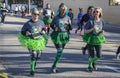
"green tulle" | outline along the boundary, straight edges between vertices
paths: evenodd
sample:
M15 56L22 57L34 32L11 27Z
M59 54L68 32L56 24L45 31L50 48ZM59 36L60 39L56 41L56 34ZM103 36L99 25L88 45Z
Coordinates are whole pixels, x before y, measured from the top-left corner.
M47 18L49 19L44 18L42 19L45 24L51 24L52 20L52 18Z
M23 46L32 50L38 51L39 50L43 50L46 46L48 39L47 35L45 35L47 34L43 35L43 37L37 40L35 40L23 35L20 33L19 32L18 39L22 46Z
M98 34L100 35L95 36L90 33L91 34L84 34L83 37L83 41L87 43L87 44L96 45L100 45L106 42L106 40L103 34Z
M66 32L61 32L53 31L51 34L51 38L54 44L65 44L69 42L69 34Z

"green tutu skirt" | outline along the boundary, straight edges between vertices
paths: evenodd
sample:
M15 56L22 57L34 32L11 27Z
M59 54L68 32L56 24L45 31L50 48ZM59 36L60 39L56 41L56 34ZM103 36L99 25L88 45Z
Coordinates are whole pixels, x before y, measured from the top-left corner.
M83 41L87 43L87 44L94 45L100 45L106 42L106 40L103 34L100 34L96 36L91 34L84 34L83 37Z
M69 42L69 36L68 32L63 32L53 31L51 34L51 38L54 44L65 44Z
M42 19L45 24L51 24L52 20L52 18L47 18L49 19L44 18Z
M43 50L46 46L48 39L47 35L45 33L42 38L36 40L29 37L25 36L20 33L18 36L18 39L22 46L23 46L29 49L37 51L39 50Z

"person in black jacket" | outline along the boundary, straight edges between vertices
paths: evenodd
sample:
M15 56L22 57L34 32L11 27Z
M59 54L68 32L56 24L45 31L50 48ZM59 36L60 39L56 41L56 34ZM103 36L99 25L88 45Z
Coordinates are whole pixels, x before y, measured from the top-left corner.
M82 28L83 28L81 24L80 23L81 20L84 15L83 10L83 8L79 8L79 12L77 16L77 23L78 27L75 31L75 33L76 35L79 29L80 31L80 36L82 36Z
M86 24L88 20L93 20L93 18L94 6L89 6L87 10L87 12L82 18L80 22L81 26L85 25L85 22ZM88 45L86 45L86 46L82 48L83 55L85 55L85 53L87 49Z
M74 16L74 15L71 8L70 7L68 14L69 18L70 17L72 23Z
M71 24L72 24L74 16L74 15L71 8L70 8L68 13L68 17L69 16L71 20ZM70 35L70 31L68 29L68 31Z

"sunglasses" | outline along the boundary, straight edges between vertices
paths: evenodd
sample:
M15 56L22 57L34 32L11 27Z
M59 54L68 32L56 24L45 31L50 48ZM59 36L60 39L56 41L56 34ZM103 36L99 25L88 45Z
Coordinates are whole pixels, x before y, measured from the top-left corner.
M99 13L99 11L95 11L95 13Z
M39 14L36 14L34 13L32 14L37 16L38 15L39 17Z

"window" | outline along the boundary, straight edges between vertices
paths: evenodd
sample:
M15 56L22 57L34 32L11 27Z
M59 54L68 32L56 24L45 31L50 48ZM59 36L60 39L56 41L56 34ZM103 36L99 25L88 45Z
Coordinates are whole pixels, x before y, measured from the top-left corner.
M109 0L109 5L112 6L120 6L120 0Z

